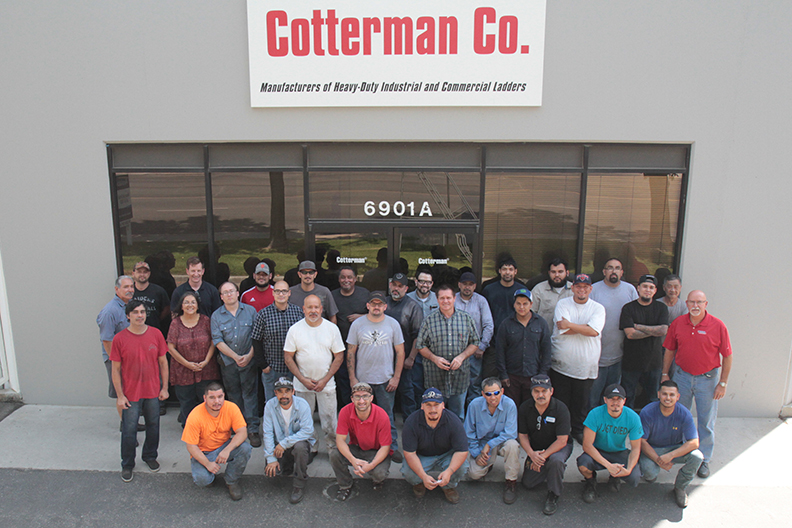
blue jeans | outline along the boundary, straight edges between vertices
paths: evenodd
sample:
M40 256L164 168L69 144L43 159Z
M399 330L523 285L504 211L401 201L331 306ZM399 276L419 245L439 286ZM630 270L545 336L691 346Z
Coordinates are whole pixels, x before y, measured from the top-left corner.
M630 449L616 452L611 452L599 450L600 455L609 462L615 464L622 464L627 467L630 453ZM578 467L583 467L588 469L594 473L594 477L596 480L596 471L605 469L605 467L595 460L588 454L584 452L577 459L577 463ZM634 467L630 474L626 477L621 477L623 481L627 483L633 487L637 487L641 476L641 466L639 461Z
M476 358L474 355L469 358L470 378L470 385L467 392L466 401L466 406L470 404L471 401L477 397L481 396L481 383L483 379L481 375L482 358Z
M658 401L657 393L659 389L660 380L661 380L662 369L657 369L643 372L639 371L622 371L621 382L627 396L625 404L630 408L634 408L637 385L640 383L650 402Z
M241 477L245 469L251 454L252 449L249 443L246 441L230 452L225 469L225 478L226 484L231 485L236 483ZM191 464L192 476L195 484L201 487L205 487L211 484L214 480L216 475L210 472L199 462L191 457ZM210 452L203 452L210 462L214 462L221 451L230 443L231 439L229 439L220 447Z
M416 397L414 393L413 381L415 366L410 369L403 369L397 391L400 397L402 413L404 420L418 408Z
M685 455L673 459L673 464L683 464L679 471L675 480L675 488L685 490L693 479L703 460L703 454L697 449ZM644 479L652 483L657 477L661 468L655 462L649 459L646 455L642 454L639 462ZM665 447L653 447L655 451L658 455L663 455L678 448L681 444Z
M145 437L142 452L143 461L156 460L158 455L159 433L160 403L157 398L147 398L134 402L130 401L130 408L122 410L122 427L121 448L122 468L135 468L136 446L137 424L142 413L146 426Z
M416 409L420 407L423 393L427 389L424 386L424 380L423 363L417 360L421 358L417 358L413 366L412 371L413 394L416 405Z
M269 373L261 372L261 379L265 394L265 401L268 401L275 397L274 385L278 378L283 377L293 380L293 375L291 372L283 373L276 372L271 368Z
M248 433L258 433L260 426L261 418L258 414L258 385L257 374L260 370L251 363L241 370L234 361L229 366L221 362L221 371L227 399L238 405L243 414L247 425Z
M387 383L382 384L371 384L374 394L376 404L384 409L388 415L391 425L391 432L392 440L391 449L398 450L398 434L395 425L393 411L395 400L395 396L396 392L386 392Z
M464 422L465 416L465 404L466 400L467 392L460 393L462 394L448 396L444 394L445 406L446 408L455 414Z
M453 451L449 451L443 454L434 456L429 456L417 455L421 463L424 472L428 473L434 471L440 473L446 470L449 466L454 453ZM417 485L423 483L422 479L410 468L405 457L402 466L401 471L405 479L412 485ZM462 477L466 474L468 465L468 459L452 474L448 487L452 489L456 487Z
M692 411L692 405L695 397L697 424L700 444L699 449L704 457L704 462L709 463L714 449L715 426L719 401L712 399L719 380L719 367L706 373L696 376L687 373L677 366L675 366L672 379L679 385L680 403Z
M590 400L589 404L591 409L603 404L603 393L605 388L614 383L620 383L621 375L621 360L617 363L607 367L599 367L597 377L593 382L590 394Z
M180 405L179 423L185 424L188 416L195 407L203 402L203 396L205 388L211 381L205 380L200 382L189 385L174 385L173 388Z

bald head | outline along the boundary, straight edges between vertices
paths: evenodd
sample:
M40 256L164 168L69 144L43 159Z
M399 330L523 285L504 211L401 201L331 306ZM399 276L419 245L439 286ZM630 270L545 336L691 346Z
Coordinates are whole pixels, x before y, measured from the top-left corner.
M323 308L321 300L318 296L312 294L306 297L303 304L303 310L307 323L311 326L319 326L321 322Z
M688 294L686 304L690 315L691 321L696 322L700 321L706 315L707 301L706 294L700 290L693 290Z

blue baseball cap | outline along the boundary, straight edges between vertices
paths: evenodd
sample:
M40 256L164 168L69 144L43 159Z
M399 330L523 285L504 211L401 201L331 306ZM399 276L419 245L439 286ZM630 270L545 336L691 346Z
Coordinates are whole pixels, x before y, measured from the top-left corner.
M422 402L425 403L429 402L442 403L444 402L443 395L437 388L431 387L426 389L422 396Z

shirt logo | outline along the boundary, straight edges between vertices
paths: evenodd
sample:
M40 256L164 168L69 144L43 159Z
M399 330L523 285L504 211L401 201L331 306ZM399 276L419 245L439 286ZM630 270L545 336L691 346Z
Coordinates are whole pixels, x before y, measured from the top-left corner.
M702 335L707 335L707 332L704 330L698 330L697 332Z
M385 333L378 330L373 330L373 331L365 335L361 339L361 345L380 346L388 346L388 335Z

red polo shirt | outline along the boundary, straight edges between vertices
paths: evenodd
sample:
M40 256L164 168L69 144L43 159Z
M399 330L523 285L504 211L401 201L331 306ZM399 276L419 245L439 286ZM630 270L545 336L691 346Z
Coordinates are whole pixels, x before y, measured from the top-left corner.
M722 321L706 312L705 316L699 324L694 326L691 322L688 314L676 318L669 327L663 346L666 350L676 350L675 363L684 371L695 376L703 374L721 366L721 357L731 356L732 352L727 328Z
M337 429L337 435L344 436L349 435L349 443L358 446L364 451L377 450L384 445L392 444L390 420L385 410L373 403L368 417L365 421L361 421L356 414L354 404L350 403L343 407L339 413Z
M274 302L273 286L269 285L264 291L259 291L255 286L245 291L239 300L243 303L254 307L257 312L268 306Z

